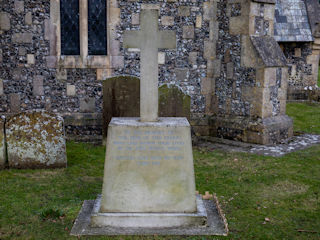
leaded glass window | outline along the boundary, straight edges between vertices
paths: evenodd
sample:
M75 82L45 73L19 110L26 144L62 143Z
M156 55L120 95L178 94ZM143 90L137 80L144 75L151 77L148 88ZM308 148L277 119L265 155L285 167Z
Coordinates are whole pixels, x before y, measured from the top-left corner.
M61 55L80 55L80 43L79 20L79 0L60 0L60 7L61 29Z
M106 17L107 17L106 10L107 12L106 5L106 0L88 0L88 51L89 55L107 55L107 34Z

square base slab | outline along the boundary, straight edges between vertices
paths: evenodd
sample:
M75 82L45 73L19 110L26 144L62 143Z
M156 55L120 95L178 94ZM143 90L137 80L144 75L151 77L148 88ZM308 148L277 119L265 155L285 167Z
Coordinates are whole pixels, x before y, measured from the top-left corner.
M117 227L91 227L91 218L95 213L94 207L95 209L96 200L88 200L84 202L82 208L75 222L70 234L74 236L85 236L104 235L108 236L125 235L181 235L185 236L200 235L221 235L226 236L228 232L227 226L223 216L219 213L216 201L210 200L203 200L203 205L207 214L207 225L205 226L172 227L168 228L149 228Z
M93 208L93 212L91 218L91 227L122 227L129 228L127 227L135 228L133 227L152 228L178 227L197 226L206 226L207 220L207 215L206 210L204 206L203 201L199 195L197 198L197 213L122 213L103 213L99 212L101 205L101 196L99 196L95 203Z

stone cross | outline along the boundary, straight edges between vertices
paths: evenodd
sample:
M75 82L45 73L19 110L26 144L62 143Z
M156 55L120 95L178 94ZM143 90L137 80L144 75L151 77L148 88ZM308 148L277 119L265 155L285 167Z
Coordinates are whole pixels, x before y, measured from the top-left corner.
M140 31L126 31L124 34L124 48L139 48L141 52L141 63L140 102L140 117L142 122L153 122L158 121L158 49L162 48L171 49L176 48L176 35L174 31L158 31L158 10L142 10L140 14Z

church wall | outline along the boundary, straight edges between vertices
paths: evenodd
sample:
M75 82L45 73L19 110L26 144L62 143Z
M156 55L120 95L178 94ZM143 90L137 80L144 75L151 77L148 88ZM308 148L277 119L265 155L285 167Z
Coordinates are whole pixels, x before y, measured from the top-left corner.
M140 70L139 59L140 54L137 49L123 49L122 42L122 35L124 30L135 30L139 29L139 13L142 9L151 8L159 10L159 30L172 30L176 32L177 40L177 50L159 50L159 84L172 84L180 87L186 94L190 95L192 100L191 105L191 111L194 113L204 112L205 99L201 93L201 79L206 76L207 67L204 55L204 43L205 39L209 38L209 21L203 21L203 14L202 16L204 1L199 1L170 1L166 2L154 1L148 1L148 5L145 1L118 1L118 5L120 9L120 24L117 26L116 31L119 37L120 45L120 51L124 56L124 68L118 69L113 73L117 75L122 74L128 74L140 77Z
M263 127L247 130L267 117L282 117L286 102L282 100L283 94L278 88L270 86L264 87L266 71L263 67L257 67L256 63L262 62L255 53L246 53L244 49L251 48L250 35L270 35L273 27L272 21L274 6L267 1L231 0L233 1L205 0L136 1L112 0L108 1L108 55L103 58L94 58L86 55L77 57L62 57L59 52L59 31L57 13L59 0L44 1L36 0L5 0L0 0L1 33L0 44L0 112L9 115L16 112L34 109L44 109L61 114L65 117L66 131L68 139L101 140L102 130L102 82L110 77L126 74L139 77L139 51L135 49L124 49L122 35L125 30L135 30L139 28L139 12L143 9L159 9L159 30L175 30L177 34L177 50L159 50L160 84L171 84L177 86L191 97L191 121L195 135L210 135L244 141L270 143L270 139L261 140L260 132L265 131ZM289 134L285 134L281 137L277 129L273 143ZM80 33L85 30L87 26L80 25ZM83 47L81 54L87 50Z
M312 91L316 91L316 87L318 83L318 75L320 52L317 48L318 46L317 44L312 42L308 43L302 42L303 43L296 42L294 43L280 43L284 53L288 61L289 66L288 97L289 100L307 100L311 95Z

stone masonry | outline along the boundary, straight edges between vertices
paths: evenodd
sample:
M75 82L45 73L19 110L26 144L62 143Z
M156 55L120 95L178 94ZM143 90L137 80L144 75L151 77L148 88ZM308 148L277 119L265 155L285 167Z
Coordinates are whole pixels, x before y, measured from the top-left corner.
M317 91L320 97L320 90L317 85L318 83L318 77L320 53L320 4L318 0L276 0L275 21L275 29L274 27L275 38L279 43L288 61L289 66L288 97L289 100L301 100L310 99L312 92Z
M44 111L34 111L30 112L26 112L17 114L6 120L5 129L7 156L8 164L10 168L49 168L66 167L67 165L66 148L66 143L64 135L63 119L55 114L51 114Z
M286 61L277 43L273 40L275 0L230 0L226 1L212 0L164 0L138 1L107 0L108 42L108 56L88 56L88 46L87 1L80 0L80 56L61 56L61 25L59 0L44 1L38 0L0 0L0 104L0 113L9 114L28 110L43 109L64 115L67 137L78 140L101 140L102 130L102 82L113 76L128 75L140 77L140 53L138 49L123 49L123 34L125 30L139 30L139 14L142 9L159 9L159 30L175 30L177 35L177 50L160 50L158 54L160 85L167 84L176 86L191 97L191 122L195 135L210 135L250 142L266 144L277 142L292 135L292 122L285 114L287 79Z

